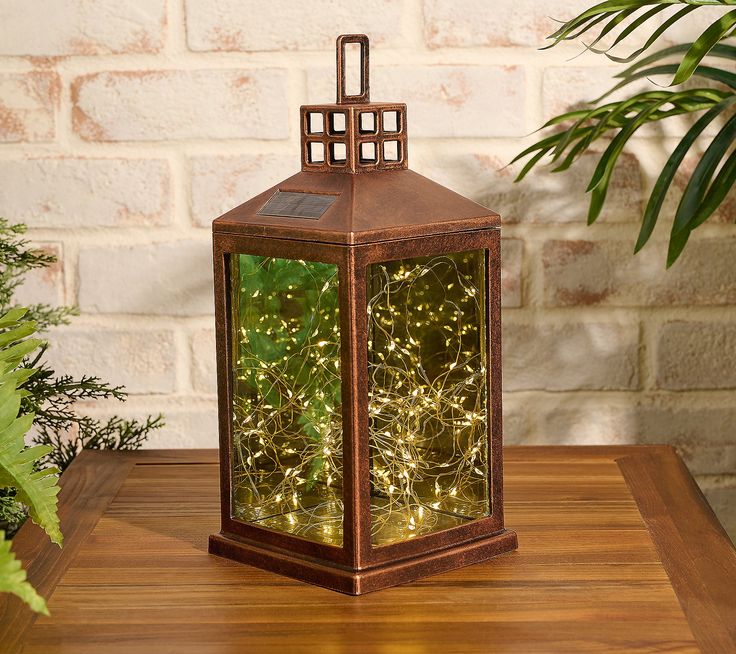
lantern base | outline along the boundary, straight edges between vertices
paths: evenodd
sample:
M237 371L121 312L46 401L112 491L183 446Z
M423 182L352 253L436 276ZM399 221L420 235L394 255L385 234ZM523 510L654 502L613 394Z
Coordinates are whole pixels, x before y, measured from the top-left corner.
M210 553L350 595L358 595L409 582L431 575L481 562L501 554L515 550L518 546L516 532L507 530L446 549L436 551L358 571L354 571L322 561L303 557L283 550L279 550L233 535L221 533L211 535L209 541Z

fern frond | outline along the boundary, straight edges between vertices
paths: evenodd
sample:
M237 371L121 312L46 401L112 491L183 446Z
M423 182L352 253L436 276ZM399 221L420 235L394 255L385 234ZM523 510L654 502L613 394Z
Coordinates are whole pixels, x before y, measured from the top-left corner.
M0 592L12 593L28 604L33 611L46 615L49 613L44 600L27 580L27 576L21 565L20 561L16 559L11 549L11 541L5 539L5 533L0 530Z

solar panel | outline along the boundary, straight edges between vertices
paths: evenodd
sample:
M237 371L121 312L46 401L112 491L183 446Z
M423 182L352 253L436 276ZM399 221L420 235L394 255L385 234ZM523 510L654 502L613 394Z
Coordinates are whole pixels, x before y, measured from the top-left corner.
M277 191L258 212L258 215L314 219L319 219L338 197L336 195L316 194L300 192L287 192Z

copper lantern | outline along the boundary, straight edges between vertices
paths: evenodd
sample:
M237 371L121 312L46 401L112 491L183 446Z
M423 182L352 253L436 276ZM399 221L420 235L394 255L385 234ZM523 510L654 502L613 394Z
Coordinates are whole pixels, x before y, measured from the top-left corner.
M302 106L300 119L302 170L298 173L213 221L221 477L221 533L210 536L210 552L349 594L360 594L484 560L516 548L516 534L503 528L502 461L499 215L407 169L407 105L369 102L368 39L364 35L346 35L337 39L337 104ZM345 88L345 45L360 48L360 92L349 96Z

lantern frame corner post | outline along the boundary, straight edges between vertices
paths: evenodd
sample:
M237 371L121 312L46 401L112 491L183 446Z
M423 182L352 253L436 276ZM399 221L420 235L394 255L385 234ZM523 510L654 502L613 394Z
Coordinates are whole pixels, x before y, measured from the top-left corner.
M231 314L230 283L230 260L232 248L227 238L215 232L213 236L213 260L215 323L215 343L217 390L220 485L221 525L223 531L232 513L231 494L231 417L229 405L231 403L232 393L230 369L231 336L230 332Z
M490 401L491 420L489 421L490 435L489 449L491 460L490 472L491 476L489 489L493 512L501 527L505 527L503 487L503 413L502 382L503 375L502 356L502 303L501 270L502 266L500 229L496 229L486 251L488 325L486 339L486 345L489 356L489 363L487 372L488 394Z

